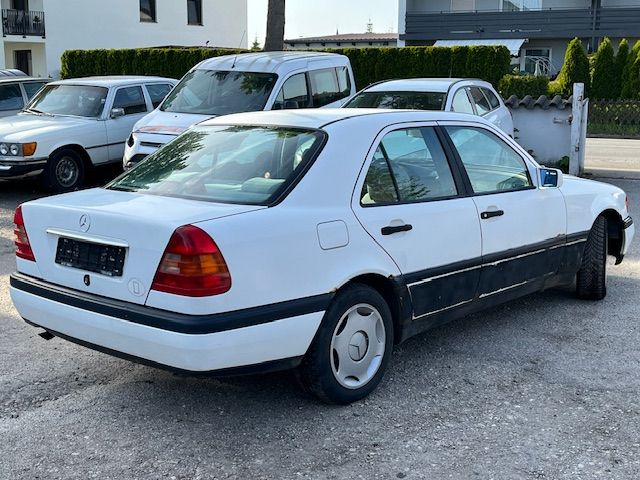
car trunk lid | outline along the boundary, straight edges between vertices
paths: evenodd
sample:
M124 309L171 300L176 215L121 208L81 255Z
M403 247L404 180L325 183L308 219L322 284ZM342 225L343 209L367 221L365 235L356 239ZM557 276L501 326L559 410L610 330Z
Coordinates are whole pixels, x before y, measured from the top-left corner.
M103 189L93 189L29 202L23 206L24 222L42 280L90 293L140 304L144 304L160 261L171 236L178 227L264 208L260 206L222 204Z

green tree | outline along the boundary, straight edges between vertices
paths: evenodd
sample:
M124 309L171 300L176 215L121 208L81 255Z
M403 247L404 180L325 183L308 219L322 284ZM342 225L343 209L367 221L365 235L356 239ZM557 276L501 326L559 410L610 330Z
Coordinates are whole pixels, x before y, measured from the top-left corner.
M581 42L578 38L574 38L568 44L562 68L555 82L555 89L560 95L568 96L572 94L574 83L584 83L586 92L590 92L590 80L589 61L585 50Z
M250 48L251 51L259 51L262 49L257 37L258 36L256 36Z
M617 54L615 58L616 67L615 74L615 88L616 94L615 98L620 98L622 95L622 90L624 82L624 78L623 76L626 66L628 62L630 52L628 43L626 39L622 39L619 45Z
M622 90L621 94L622 98L637 98L640 94L640 65L637 61L640 54L640 39L634 45L628 57L627 63L622 75L623 79Z
M595 55L594 62L591 87L590 96L597 99L608 99L617 98L618 94L616 91L616 62L613 47L609 38L605 37L601 43Z

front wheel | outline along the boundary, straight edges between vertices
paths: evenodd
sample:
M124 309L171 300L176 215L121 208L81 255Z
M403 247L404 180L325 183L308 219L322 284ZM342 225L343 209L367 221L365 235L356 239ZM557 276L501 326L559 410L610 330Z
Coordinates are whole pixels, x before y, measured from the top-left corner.
M305 389L326 403L339 404L346 404L362 399L371 393L380 382L387 367L393 346L393 324L389 308L383 297L375 290L365 285L354 284L347 287L338 293L328 310L318 333L299 370L299 377Z
M582 259L581 267L577 274L576 283L577 287L576 290L578 298L593 300L602 300L606 295L606 272L607 252L608 236L607 221L605 217L599 216L596 220L589 234L585 247Z
M79 189L84 184L85 170L83 161L79 154L73 150L68 148L64 148L51 155L47 163L43 176L45 187L49 190L56 193L63 193Z

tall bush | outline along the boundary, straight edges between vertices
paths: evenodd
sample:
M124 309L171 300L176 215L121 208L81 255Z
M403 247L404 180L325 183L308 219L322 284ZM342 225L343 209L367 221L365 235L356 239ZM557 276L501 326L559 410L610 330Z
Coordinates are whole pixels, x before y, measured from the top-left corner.
M609 38L605 37L599 47L594 58L593 70L590 94L591 98L602 99L608 99L617 98L619 94L616 90L616 62L613 47Z
M626 65L627 65L630 52L628 43L626 39L622 39L619 45L617 53L615 59L615 91L616 93L615 98L619 98L621 97L624 78L623 76Z
M527 95L530 95L535 98L549 93L549 78L544 76L522 75L506 75L499 81L498 90L505 99L513 95L514 95L521 99Z
M627 63L622 75L623 80L621 96L624 98L640 98L640 63L638 60L640 53L640 39L634 45L628 57Z
M581 42L578 38L574 38L568 44L562 68L554 84L554 90L561 95L568 96L572 94L574 83L584 83L586 91L590 92L590 80L589 61L585 50Z

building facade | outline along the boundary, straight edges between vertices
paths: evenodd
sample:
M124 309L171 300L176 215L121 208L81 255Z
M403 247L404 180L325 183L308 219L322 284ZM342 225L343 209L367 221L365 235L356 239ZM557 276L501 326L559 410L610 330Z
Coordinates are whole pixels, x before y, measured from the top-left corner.
M33 76L58 78L60 67L60 56L67 49L132 48L170 45L183 46L247 47L247 0L8 0L1 0L3 37L0 52L0 66L4 68L17 68Z
M448 43L464 44L509 40L510 51L519 42L517 56L513 56L513 64L523 71L555 74L561 68L567 44L574 37L580 37L588 51L594 51L602 38L609 37L615 45L624 37L631 43L640 38L640 0L399 0L399 36L401 45L430 45Z
M285 49L290 50L315 50L329 48L360 48L383 47L398 47L398 33L379 33L367 32L365 33L337 34L333 35L292 39L285 40Z

